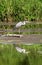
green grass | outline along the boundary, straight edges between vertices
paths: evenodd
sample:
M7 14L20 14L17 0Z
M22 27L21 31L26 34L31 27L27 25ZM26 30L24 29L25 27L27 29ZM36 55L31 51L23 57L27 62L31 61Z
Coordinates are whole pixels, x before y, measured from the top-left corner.
M38 20L42 21L42 1L40 0L25 0L27 1L23 0L8 0L10 1L6 0L0 0L0 23L1 21L6 22L11 22L15 21L13 22L20 21L27 20L36 21L40 21Z
M15 46L16 45L10 44L0 44L0 65L42 65L42 54L36 52L39 50L41 50L42 52L42 45L38 44L30 45L31 46L27 45L17 44L16 46L18 46L22 48L25 48L27 50L25 51L30 51L30 53L29 54L25 54L17 52L15 48Z

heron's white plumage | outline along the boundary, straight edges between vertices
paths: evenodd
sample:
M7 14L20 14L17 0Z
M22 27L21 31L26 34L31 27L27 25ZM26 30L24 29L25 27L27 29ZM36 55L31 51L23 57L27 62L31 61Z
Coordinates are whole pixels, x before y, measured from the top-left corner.
M21 26L26 24L28 21L26 21L20 22L22 21L18 22L16 25L16 28L22 27Z
M23 22L20 22L16 24L16 28L21 27L23 24Z

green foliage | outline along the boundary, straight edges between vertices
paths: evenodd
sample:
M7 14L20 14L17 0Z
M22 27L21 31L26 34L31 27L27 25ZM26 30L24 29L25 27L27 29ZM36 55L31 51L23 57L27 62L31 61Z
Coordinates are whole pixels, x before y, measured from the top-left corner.
M26 20L32 20L30 21L38 20L42 20L42 0L0 0L0 20L4 21L8 21L7 22L11 20L11 21L15 21Z

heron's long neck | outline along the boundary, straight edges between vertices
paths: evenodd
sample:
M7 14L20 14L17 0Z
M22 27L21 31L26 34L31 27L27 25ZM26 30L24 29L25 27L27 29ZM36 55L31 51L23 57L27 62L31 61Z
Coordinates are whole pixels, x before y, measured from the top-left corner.
M24 21L23 24L24 25L27 23Z

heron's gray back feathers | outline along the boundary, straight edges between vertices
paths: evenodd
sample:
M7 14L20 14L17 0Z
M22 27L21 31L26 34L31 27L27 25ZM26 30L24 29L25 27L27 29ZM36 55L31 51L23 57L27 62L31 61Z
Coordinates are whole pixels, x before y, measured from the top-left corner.
M14 29L21 27L23 25L27 25L25 24L29 22L27 21L20 22L22 21L18 22L15 26Z

